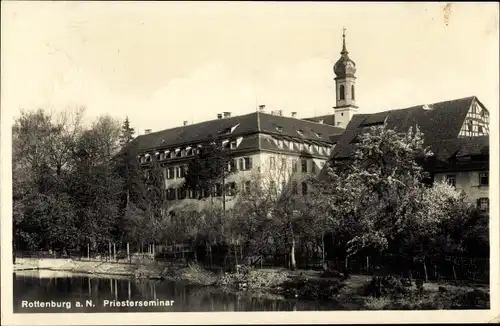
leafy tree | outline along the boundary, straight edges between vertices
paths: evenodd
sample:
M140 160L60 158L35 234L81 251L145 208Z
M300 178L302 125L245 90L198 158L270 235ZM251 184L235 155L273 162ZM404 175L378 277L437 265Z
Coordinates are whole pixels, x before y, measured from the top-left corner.
M72 157L73 145L80 135L82 128L82 118L83 110L79 109L61 112L57 114L49 114L40 109L36 111L22 111L20 117L15 121L12 132L13 138L13 203L14 207L13 226L14 246L24 244L31 248L41 245L45 246L50 243L48 234L45 230L51 230L59 228L56 221L48 217L55 216L58 208L66 206L64 195L58 195L65 192L68 177L71 173L69 164ZM65 220L70 231L75 222L71 220L71 214L65 214ZM53 208L51 204L55 205L54 210L50 209L41 215L43 207ZM56 237L54 241L61 240Z
M184 186L186 190L194 191L201 200L203 192L209 196L215 196L216 185L221 185L224 183L224 179L227 175L230 156L220 139L208 138L198 150L193 159L189 161L186 173Z
M291 184L292 171L288 167L290 163L284 157L278 156L269 159L275 163L265 164L260 167L260 171L254 173L250 180L250 191L242 193L234 208L236 221L235 227L239 229L236 233L245 245L248 255L260 255L265 252L282 250L288 253L289 260L287 264L291 269L296 269L296 250L300 235L301 226L300 222L304 217L306 213L304 204L306 199L302 196L296 194Z
M372 129L358 138L352 157L343 162L331 162L322 178L315 183L315 205L330 217L329 227L334 235L344 245L348 255L353 255L360 251L373 250L379 253L393 253L409 262L410 266L415 262L422 262L425 269L425 259L429 254L442 254L446 251L463 252L462 234L458 230L468 223L474 224L478 220L473 218L473 207L468 202L464 194L445 184L436 184L430 188L421 183L427 176L421 165L427 156L429 151L423 146L423 136L419 129L411 129L406 133L399 133L384 126Z

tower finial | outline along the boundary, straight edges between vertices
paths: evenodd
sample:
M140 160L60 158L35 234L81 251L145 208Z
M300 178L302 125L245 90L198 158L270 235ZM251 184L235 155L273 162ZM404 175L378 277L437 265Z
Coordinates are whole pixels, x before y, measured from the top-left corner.
M346 29L347 28L343 27L343 35L342 33L343 41L343 45L341 54L348 54L347 47L346 49L345 34Z

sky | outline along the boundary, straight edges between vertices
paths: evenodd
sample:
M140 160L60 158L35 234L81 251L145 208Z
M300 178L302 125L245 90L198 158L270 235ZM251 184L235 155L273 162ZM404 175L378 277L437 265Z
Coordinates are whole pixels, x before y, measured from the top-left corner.
M146 129L159 130L216 118L217 113L228 111L235 115L250 113L263 103L269 111L281 109L286 116L295 110L300 118L332 113L335 102L333 65L340 56L343 26L346 30L347 49L357 66L356 100L361 114L476 95L490 111L499 109L499 3L433 3L247 2L222 3L185 2L30 2L2 1L1 48L2 115L13 120L21 111L42 108L56 111L79 106L85 107L88 121L106 113L122 121L127 115L139 135Z

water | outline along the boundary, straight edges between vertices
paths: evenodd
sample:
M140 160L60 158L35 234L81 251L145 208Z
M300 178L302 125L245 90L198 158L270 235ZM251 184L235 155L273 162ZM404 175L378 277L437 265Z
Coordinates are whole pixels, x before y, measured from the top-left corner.
M290 311L313 310L331 310L335 309L332 302L272 299L253 296L247 293L241 294L229 294L213 288L191 286L176 282L148 280L140 281L124 278L118 279L49 271L25 271L14 273L14 313L55 313L59 312L70 313L109 312L176 312L237 311ZM42 302L50 307L39 307ZM120 303L129 305L119 307ZM81 303L81 307L77 307L77 303ZM143 306L136 306L141 302Z

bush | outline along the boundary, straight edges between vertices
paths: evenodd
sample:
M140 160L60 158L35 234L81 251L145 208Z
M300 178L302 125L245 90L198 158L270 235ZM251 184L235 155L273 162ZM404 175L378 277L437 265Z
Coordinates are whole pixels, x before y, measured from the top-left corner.
M399 278L393 276L389 276L381 277L374 276L369 283L365 284L363 294L365 296L371 296L377 298L384 296L400 297L407 295L411 292L410 287L406 284L404 284L403 280Z
M244 288L256 290L261 289L271 289L279 286L285 282L288 278L289 274L283 271L271 271L259 270L244 266L240 266L239 269L239 273L225 273L219 276L217 283L220 286L237 288L239 289Z
M385 297L378 298L372 297L370 297L365 300L365 308L369 310L381 310L390 308L391 304L392 303L390 299Z
M282 286L281 292L285 295L291 297L295 297L305 299L319 299L323 300L328 299L332 299L335 295L339 293L340 289L345 285L337 280L329 280L307 279L302 277L291 280L285 282Z
M204 269L196 263L192 263L186 268L181 271L183 279L189 282L202 285L213 285L216 281L216 277L210 272Z

